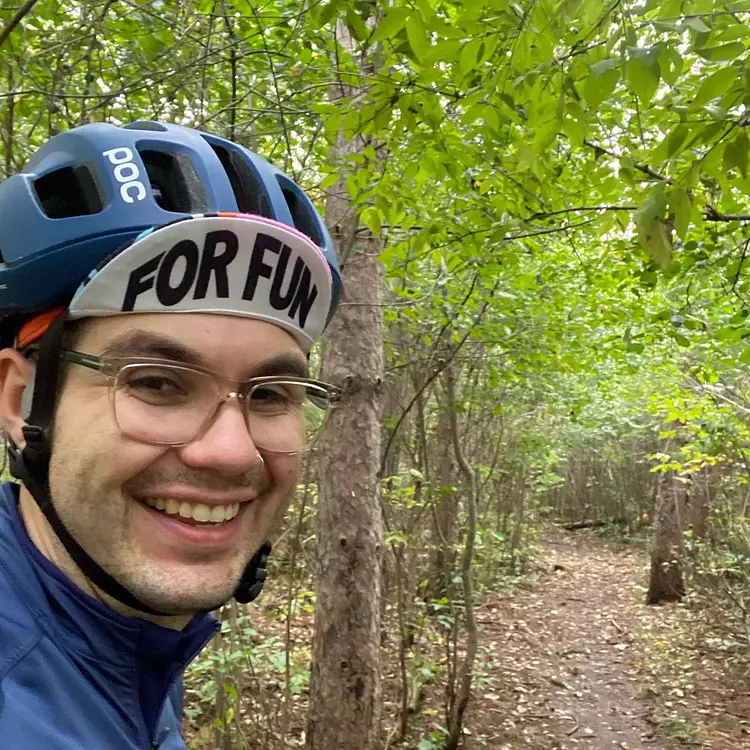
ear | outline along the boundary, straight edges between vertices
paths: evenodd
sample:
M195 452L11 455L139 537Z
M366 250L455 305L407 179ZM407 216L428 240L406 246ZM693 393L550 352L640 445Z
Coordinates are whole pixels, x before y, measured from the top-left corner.
M33 384L35 372L35 365L17 351L11 348L0 349L0 422L9 436L19 447L23 447L24 443L22 428L26 424L26 416L24 408L24 391Z

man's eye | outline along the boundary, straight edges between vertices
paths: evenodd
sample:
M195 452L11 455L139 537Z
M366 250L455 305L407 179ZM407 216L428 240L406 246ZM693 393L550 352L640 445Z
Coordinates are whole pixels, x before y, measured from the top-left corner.
M129 393L138 398L154 402L181 401L190 397L191 391L187 384L172 374L155 371L145 371L143 372L133 372L129 373L124 383Z
M289 394L280 386L261 386L253 390L250 401L253 406L265 407L278 406L284 406L289 404L291 400Z
M164 395L180 392L181 390L178 384L167 378L155 376L145 376L129 380L128 386L132 388L157 393Z

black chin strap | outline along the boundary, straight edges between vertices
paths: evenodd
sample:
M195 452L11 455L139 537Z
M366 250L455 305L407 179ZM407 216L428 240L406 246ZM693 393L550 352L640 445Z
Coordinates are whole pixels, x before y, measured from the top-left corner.
M244 604L254 601L260 594L263 588L267 575L266 566L272 547L270 541L265 541L248 563L238 586L234 593L234 597L239 603Z
M11 474L24 483L67 552L85 576L99 589L129 607L151 615L170 616L145 604L104 570L77 542L64 524L52 502L49 484L49 467L51 451L48 434L54 414L60 370L60 354L65 314L54 321L41 339L29 424L23 427L25 446L20 451L13 441L8 440L9 467ZM266 541L248 563L234 596L241 603L252 602L261 592L266 576L266 563L272 546Z

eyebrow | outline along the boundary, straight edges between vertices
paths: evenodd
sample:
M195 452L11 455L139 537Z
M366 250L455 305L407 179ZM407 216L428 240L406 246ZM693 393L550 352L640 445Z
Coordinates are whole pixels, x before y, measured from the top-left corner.
M199 352L179 343L168 337L142 330L133 330L109 343L102 351L101 356L120 358L139 356L145 356L163 359L169 359L198 366L204 366L203 360Z
M254 377L270 375L286 375L304 378L309 378L309 369L307 363L303 358L288 354L281 354L265 361L254 370Z
M144 356L170 360L207 369L211 369L199 351L178 342L171 338L148 331L136 329L109 343L103 350L101 356L106 357L122 358ZM307 361L302 355L298 356L290 353L283 353L267 359L252 369L253 377L276 375L284 375L305 378L310 377Z

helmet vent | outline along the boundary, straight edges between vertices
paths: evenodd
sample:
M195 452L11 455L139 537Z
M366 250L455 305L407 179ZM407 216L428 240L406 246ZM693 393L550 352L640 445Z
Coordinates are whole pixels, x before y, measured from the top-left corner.
M141 120L122 126L126 129L150 131L166 132L169 129L163 124L158 122L145 120Z
M313 213L314 209L300 194L297 190L292 189L292 183L285 184L280 182L280 186L292 216L294 226L300 231L308 236L319 246L323 246L323 239L320 232L318 224Z
M240 212L262 216L269 218L275 218L262 180L258 175L238 153L211 143L212 148L221 162L228 177Z
M46 216L52 219L59 219L94 214L100 212L104 207L101 195L91 171L85 166L61 168L43 176L34 181L34 188L38 200Z
M139 150L139 154L145 166L150 182L155 202L165 211L181 213L202 213L210 210L206 195L197 172L190 158L184 154L175 154L152 150Z

